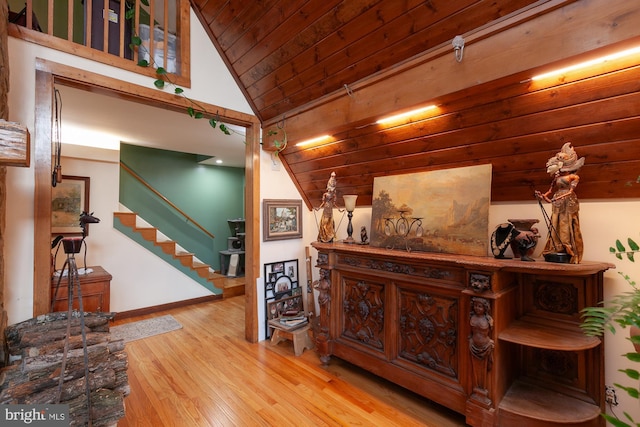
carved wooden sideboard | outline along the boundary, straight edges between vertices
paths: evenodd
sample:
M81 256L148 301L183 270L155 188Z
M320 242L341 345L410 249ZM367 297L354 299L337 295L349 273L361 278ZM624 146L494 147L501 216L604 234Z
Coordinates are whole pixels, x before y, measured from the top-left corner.
M338 243L326 244L316 242L320 278L317 283L321 325L316 344L322 363L328 363L331 355L344 359L466 416L466 422L473 426L547 426L551 425L604 426L599 413L604 410L604 365L603 346L600 339L586 336L579 329L581 308L596 305L602 300L603 272L614 266L608 263L586 262L575 265L454 255L410 252Z

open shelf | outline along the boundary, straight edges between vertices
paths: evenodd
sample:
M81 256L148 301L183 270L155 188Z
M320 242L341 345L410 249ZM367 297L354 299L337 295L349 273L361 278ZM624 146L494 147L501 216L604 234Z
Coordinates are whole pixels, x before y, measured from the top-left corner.
M594 348L601 344L600 338L594 337L585 336L577 325L575 329L559 328L534 322L524 316L522 319L511 322L508 327L499 334L498 338L501 340L531 347L542 348L551 350L568 351L580 351Z
M536 422L543 422L547 425L577 424L586 423L599 417L601 410L599 406L535 385L522 381L515 381L510 388L500 403L499 408L501 420L505 421L503 417L510 420L516 420L522 418L536 420Z

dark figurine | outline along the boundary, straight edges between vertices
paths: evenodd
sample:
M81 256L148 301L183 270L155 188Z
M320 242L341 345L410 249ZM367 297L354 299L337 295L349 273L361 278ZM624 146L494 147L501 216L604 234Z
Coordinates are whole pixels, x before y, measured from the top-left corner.
M362 226L361 229L360 234L361 240L361 244L367 244L368 242L368 238L367 231L365 226Z

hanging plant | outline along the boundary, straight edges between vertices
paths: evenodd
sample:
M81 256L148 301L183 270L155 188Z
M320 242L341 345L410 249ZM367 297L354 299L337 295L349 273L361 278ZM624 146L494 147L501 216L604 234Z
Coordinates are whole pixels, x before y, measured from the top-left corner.
M191 104L187 108L187 112L189 116L195 119L201 119L213 115L194 100L186 96L183 89L176 84L164 67L158 66L154 61L146 47L142 43L142 39L137 35L132 36L131 48L137 47L139 51L147 52L150 61L143 59L139 59L137 65L144 67L155 66L155 72L158 77L153 83L156 88L163 90L168 86L173 88L174 94L182 97ZM212 128L218 129L226 135L231 135L233 131L224 123L220 122L219 114L217 113L207 121ZM139 54L139 58L143 56Z
M280 136L280 139L274 139L273 144L276 149L273 156L278 157L279 153L283 151L286 147L288 143L286 130L284 129L284 125L277 124L278 131L271 129L267 132L267 136L271 137Z

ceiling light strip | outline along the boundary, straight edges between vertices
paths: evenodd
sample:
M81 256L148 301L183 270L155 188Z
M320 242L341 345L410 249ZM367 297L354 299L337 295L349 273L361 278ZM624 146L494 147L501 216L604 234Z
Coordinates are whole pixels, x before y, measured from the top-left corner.
M569 66L534 76L530 80L539 80L584 68L600 64L605 62L640 53L640 46L621 51L591 60Z
M397 121L412 116L417 115L436 108L436 105L430 105L423 107L403 113L387 117L381 119L376 122L378 124L385 124L391 122Z
M330 135L323 135L317 137L305 140L295 144L295 145L300 147L323 142L327 141L331 138Z

